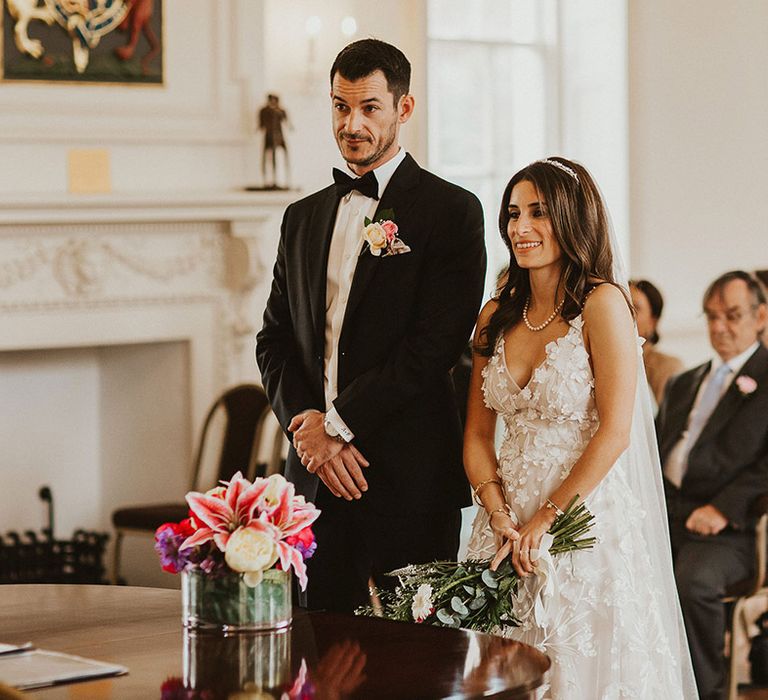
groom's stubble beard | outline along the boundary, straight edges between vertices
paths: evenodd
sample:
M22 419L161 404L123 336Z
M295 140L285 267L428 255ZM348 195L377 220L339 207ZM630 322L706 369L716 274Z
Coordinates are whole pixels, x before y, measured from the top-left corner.
M346 138L365 139L372 140L364 134L357 134L344 131L340 131L337 135L337 145L345 162L351 165L362 166L367 166L375 163L390 149L397 139L397 120L393 120L383 137L375 145L375 149L373 153L367 156L359 156L357 157L352 154L345 153L344 144Z

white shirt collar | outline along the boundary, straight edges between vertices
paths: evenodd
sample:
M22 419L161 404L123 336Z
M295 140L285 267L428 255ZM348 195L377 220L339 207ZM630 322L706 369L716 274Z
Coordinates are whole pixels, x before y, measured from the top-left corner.
M738 374L751 356L759 347L759 341L755 341L750 347L740 354L725 362L716 354L712 361L710 373L714 373L722 364L727 364L734 374Z
M405 158L406 154L405 150L401 147L396 154L389 160L380 166L374 169L374 173L378 184L378 190L379 200L381 199L384 192L395 171ZM357 176L347 164L348 168L356 178Z

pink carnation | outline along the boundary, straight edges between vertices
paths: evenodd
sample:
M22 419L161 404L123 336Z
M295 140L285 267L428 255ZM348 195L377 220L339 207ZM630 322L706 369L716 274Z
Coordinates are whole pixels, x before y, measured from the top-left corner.
M758 387L757 383L755 379L747 375L742 375L737 377L735 381L740 392L744 395L748 395L754 392Z
M314 553L317 547L314 535L309 525L295 535L290 536L285 539L286 543L298 550L301 554L304 560L309 559Z

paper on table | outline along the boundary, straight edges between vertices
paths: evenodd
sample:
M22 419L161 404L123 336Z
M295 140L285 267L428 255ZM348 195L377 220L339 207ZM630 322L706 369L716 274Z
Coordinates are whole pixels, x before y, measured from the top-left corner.
M25 644L19 645L14 645L10 644L0 643L0 655L19 653L20 652L32 649L32 645L31 642L26 642Z
M128 669L120 665L105 663L68 654L42 650L31 650L19 653L0 655L0 681L21 690L31 689L101 677L120 675L127 673Z

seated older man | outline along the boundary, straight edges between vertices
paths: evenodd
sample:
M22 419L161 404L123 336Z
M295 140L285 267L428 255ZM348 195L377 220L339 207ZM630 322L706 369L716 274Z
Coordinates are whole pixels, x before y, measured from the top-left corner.
M726 619L721 597L727 586L751 574L754 542L748 513L751 500L768 489L768 352L758 339L766 324L766 297L758 282L746 272L734 271L717 278L706 291L703 302L711 345L715 352L713 360L680 375L669 382L657 423L677 583L700 696L704 700L722 699L726 680L722 655Z

